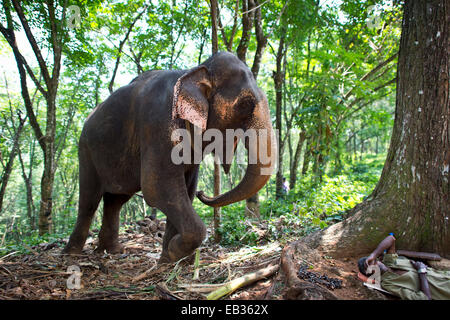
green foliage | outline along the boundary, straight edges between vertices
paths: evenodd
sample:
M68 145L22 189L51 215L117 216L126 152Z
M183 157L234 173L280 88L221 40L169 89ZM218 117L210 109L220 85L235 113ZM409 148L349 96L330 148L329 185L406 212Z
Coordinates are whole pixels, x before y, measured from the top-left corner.
M229 246L250 245L257 245L260 241L277 240L289 237L298 237L326 227L345 218L346 212L367 197L375 186L379 178L384 161L382 155L378 157L367 155L363 161L353 166L346 164L347 173L329 177L325 175L321 183L316 183L311 175L304 177L298 182L297 187L284 198L277 200L271 197L260 202L261 220L250 218L245 214L245 202L236 203L222 208L220 232L222 236L221 244ZM203 205L196 199L193 206L205 222L212 224L213 209ZM261 238L261 231L266 232Z
M281 136L290 135L291 141L286 142L283 175L288 176L296 142L295 133L302 130L306 136L301 158L310 168L285 199L275 200L275 178L260 192L261 222L245 216L245 203L238 203L222 208L222 245L254 244L261 240L261 227L265 230L264 241L290 236L300 236L344 218L345 212L368 195L375 185L381 171L393 123L394 95L396 64L395 58L371 76L364 77L398 51L401 11L386 1L359 1L321 2L313 0L280 1L261 1L262 30L268 41L263 55L258 81L259 86L266 92L271 109L276 105L272 76L278 44L284 34L287 46L283 68L286 78L283 87L283 108ZM20 140L21 160L16 159L4 200L4 208L0 214L0 244L2 254L12 250L24 250L41 242L68 236L76 220L78 200L78 141L84 121L93 108L109 95L108 88L116 62L120 60L113 88L126 84L138 74L151 69L189 68L210 56L210 13L208 1L200 0L147 1L141 0L113 1L61 1L56 2L56 22L63 40L63 65L58 85L56 123L56 170L53 191L53 235L37 237L36 220L40 197L40 177L43 166L43 156L30 125L26 123ZM15 115L19 112L25 115L17 71L11 50L4 38L0 35L0 55L2 62L0 97L0 161L3 169L12 147ZM52 45L47 5L34 1L20 1L45 60L51 71L52 57L47 54ZM242 33L242 0L235 13L236 0L226 0L219 3L223 27L219 32L219 50L225 50L222 30L228 40L235 30L232 52L236 50ZM141 218L148 211L140 200L132 199L121 211L121 222L130 222ZM46 115L45 98L28 78L38 123L44 128ZM201 166L198 187L210 194L213 188L212 161L204 161ZM62 11L64 4L77 5L81 10L81 25L73 29L68 28ZM222 187L225 192L238 184L246 167L233 163L230 176L222 175ZM207 223L212 221L212 209L195 200L194 208ZM366 21L372 13L369 5L375 5L381 19L380 28L369 28ZM39 77L39 68L30 49L18 44L35 74ZM249 67L257 46L254 27L252 28L247 57ZM11 9L14 28L26 40L17 14ZM32 202L28 200L25 185L26 178L30 178ZM92 228L97 228L101 221L101 204ZM0 22L6 26L7 12L0 9ZM236 30L232 28L235 15L237 19ZM9 96L5 90L8 81ZM132 24L142 11L142 16Z
M14 252L25 254L27 254L38 251L36 247L43 243L47 243L60 242L61 238L67 237L69 234L63 234L55 233L51 234L39 235L37 231L33 231L32 233L21 237L19 241L12 239L8 241L2 246L0 248L0 256L2 256Z

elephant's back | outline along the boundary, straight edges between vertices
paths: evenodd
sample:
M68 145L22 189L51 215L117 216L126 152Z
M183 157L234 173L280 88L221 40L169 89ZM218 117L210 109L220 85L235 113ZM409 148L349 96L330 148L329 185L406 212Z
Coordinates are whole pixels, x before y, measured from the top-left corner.
M97 140L100 140L103 144L110 140L117 142L116 137L123 136L126 125L126 123L130 121L133 115L133 111L131 107L132 89L130 85L127 85L115 91L103 102L96 107L87 118L83 126L82 137L92 143Z
M80 139L80 150L89 156L101 179L107 190L114 191L111 186L123 186L131 184L126 190L133 189L135 184L139 183L140 169L141 137L144 133L142 129L148 130L153 141L160 141L165 138L169 119L171 115L171 106L173 87L182 71L174 71L154 70L143 74L136 78L127 85L116 90L103 102L96 107L86 119Z
M139 142L136 136L135 131L134 115L135 111L131 103L133 87L128 85L118 89L114 92L103 102L96 107L88 117L85 122L80 138L79 145L79 151L80 167L83 161L89 161L94 166L99 177L105 192L118 193L122 193L126 194L136 192L139 187Z

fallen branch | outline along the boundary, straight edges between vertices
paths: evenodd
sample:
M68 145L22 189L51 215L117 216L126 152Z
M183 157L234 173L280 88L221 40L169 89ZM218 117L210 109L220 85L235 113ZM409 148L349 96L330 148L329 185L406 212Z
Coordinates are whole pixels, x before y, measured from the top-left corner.
M164 283L160 283L155 286L155 291L162 300L181 300L181 298L175 295L166 287Z
M252 273L247 274L241 277L232 280L223 286L209 294L207 297L208 300L216 300L226 295L228 295L240 288L244 286L248 285L252 283L268 277L272 275L279 269L279 264L275 265L271 265L265 268Z
M12 252L0 258L0 261L6 261L5 259L10 256L14 255L15 254L19 252L17 251L13 251L15 252Z
M182 288L190 292L199 293L209 293L217 289L218 288L223 286L223 284L178 284L177 286L180 288Z
M171 266L170 264L166 264L160 265L157 264L147 270L143 273L137 276L132 279L132 283L134 283L149 277L153 275L157 274L166 270Z

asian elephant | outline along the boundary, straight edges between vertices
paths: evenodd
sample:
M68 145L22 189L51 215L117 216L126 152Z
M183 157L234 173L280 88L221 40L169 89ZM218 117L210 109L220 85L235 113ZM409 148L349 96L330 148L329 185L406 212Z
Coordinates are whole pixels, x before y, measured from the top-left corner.
M141 74L127 85L116 90L102 103L97 106L86 119L79 142L79 205L76 225L63 252L70 254L81 254L92 219L102 197L104 209L97 250L112 253L122 252L123 248L118 239L120 209L135 193L141 190L147 204L162 211L167 217L162 253L159 262L172 262L189 255L199 246L206 236L206 227L193 208L192 201L196 195L205 204L216 207L247 199L263 187L270 177L270 173L262 173L263 168L273 167L272 161L249 163L242 181L232 190L216 197L208 197L202 192L196 192L199 164L174 164L171 158L171 151L174 146L172 134L175 129L187 128L193 132L194 128L200 128L202 133L211 128L224 132L228 129L265 129L273 133L267 99L247 66L231 53L218 52L200 65L189 70L153 70ZM267 143L257 145L256 149L267 148L267 153L273 157L274 134L267 134ZM226 173L229 169L229 164L223 164ZM246 141L246 149L252 148Z

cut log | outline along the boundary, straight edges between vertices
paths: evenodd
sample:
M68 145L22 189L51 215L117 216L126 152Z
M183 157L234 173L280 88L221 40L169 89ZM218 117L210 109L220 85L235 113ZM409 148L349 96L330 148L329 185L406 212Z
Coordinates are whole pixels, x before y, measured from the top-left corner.
M268 277L272 275L279 269L279 264L275 265L269 265L268 267L264 268L252 273L247 274L241 277L235 279L229 282L223 286L209 294L207 297L208 300L216 300L224 296L232 293L238 289L242 287Z

